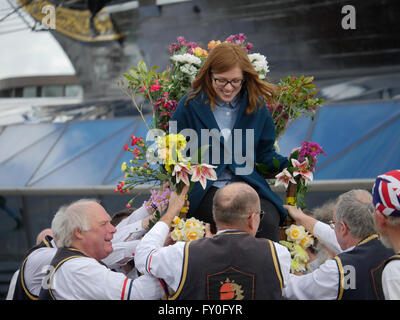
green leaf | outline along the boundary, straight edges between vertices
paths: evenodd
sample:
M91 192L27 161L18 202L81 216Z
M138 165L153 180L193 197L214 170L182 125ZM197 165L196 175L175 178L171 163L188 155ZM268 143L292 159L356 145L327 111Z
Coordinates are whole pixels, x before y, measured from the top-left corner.
M275 157L273 159L273 164L276 169L279 169L280 168L280 164L279 160Z
M261 174L269 174L270 172L269 167L263 163L257 163L255 164L258 170Z

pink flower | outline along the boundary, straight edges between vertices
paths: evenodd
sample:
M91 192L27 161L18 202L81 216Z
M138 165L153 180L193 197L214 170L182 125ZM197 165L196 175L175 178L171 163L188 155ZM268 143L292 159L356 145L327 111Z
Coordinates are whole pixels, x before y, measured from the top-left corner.
M300 163L299 161L295 159L291 159L291 160L293 167L297 169L298 170L294 171L293 176L295 177L299 175L307 181L308 180L312 181L313 179L313 175L312 171L309 170L309 163L307 158L302 162Z
M194 165L192 168L193 173L191 179L191 181L195 182L199 181L203 188L204 190L206 187L206 183L207 179L210 180L217 180L217 176L215 171L214 168L218 167L216 166L215 166L207 164L197 164L199 165Z
M151 86L150 91L151 92L155 91L159 91L161 87L160 85L156 84L155 84Z
M275 176L276 180L275 182L275 186L279 186L278 185L284 184L286 189L288 188L289 182L291 182L296 185L296 181L295 180L288 170L285 168L283 171Z
M189 186L190 184L188 175L193 173L191 171L186 165L179 163L178 163L174 165L174 170L173 168L172 176L176 176L176 183L178 183L182 180L185 185Z

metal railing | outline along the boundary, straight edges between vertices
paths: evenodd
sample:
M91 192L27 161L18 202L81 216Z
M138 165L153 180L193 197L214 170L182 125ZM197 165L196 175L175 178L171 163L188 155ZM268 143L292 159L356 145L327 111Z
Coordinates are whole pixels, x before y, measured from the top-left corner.
M0 195L28 196L61 195L109 195L114 194L115 186L107 185L102 186L93 186L61 187L22 187L0 188ZM336 180L321 180L311 181L309 184L310 187L309 192L328 192L330 191L335 192L342 191L344 192L353 189L364 189L371 190L374 183L375 179L340 179ZM152 188L152 185L143 185L135 187L131 193L133 194L148 191ZM279 186L269 185L274 192L285 192L284 186Z

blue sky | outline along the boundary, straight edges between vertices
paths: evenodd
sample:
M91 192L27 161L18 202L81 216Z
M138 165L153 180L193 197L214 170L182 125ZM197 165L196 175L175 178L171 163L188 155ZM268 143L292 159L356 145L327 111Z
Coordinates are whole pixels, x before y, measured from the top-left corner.
M39 75L53 75L58 74L69 75L76 73L70 61L61 47L51 34L47 31L36 32L31 30L18 15L14 13L3 21L0 22L0 79L12 77ZM9 13L12 9L6 0L0 0L0 20ZM30 18L22 9L21 12L25 18L32 25Z

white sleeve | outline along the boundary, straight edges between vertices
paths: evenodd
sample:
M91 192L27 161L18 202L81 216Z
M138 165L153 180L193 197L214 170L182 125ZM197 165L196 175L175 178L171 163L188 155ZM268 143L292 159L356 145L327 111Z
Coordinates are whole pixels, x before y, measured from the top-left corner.
M143 206L133 212L126 218L121 221L116 227L116 232L114 233L112 241L113 243L118 242L134 240L138 239L143 236L146 231L142 226L142 220L150 215L145 207Z
M318 221L314 226L313 232L314 236L318 238L319 241L336 255L342 252L343 252L337 240L335 232L329 225L324 223L320 221Z
M285 287L283 292L283 296L291 300L334 300L338 297L339 279L339 272L335 260L332 259L328 260L317 269L314 271L305 275L298 276L290 273L290 278Z
M134 280L128 278L121 273L111 271L106 267L97 262L95 259L82 257L83 258L75 258L67 261L56 271L52 285L54 297L58 300L122 300L149 299L147 300L161 299L163 296L162 286L157 279L149 277L144 278L140 277Z
M142 226L142 220L150 215L145 207L143 206L133 212L126 218L121 221L116 227L116 231L113 236L112 242L114 243L118 242L136 240L143 236L146 231Z
M124 265L130 260L134 258L135 251L137 246L140 241L141 240L136 240L132 241L114 243L112 244L113 248L113 252L101 261L109 267L109 268L114 269L118 266Z
M118 229L130 224L131 224L134 222L140 221L145 218L149 216L149 214L146 207L144 206L142 206L130 214L127 218L123 219L116 227L116 228L118 232Z
M169 227L163 222L157 222L147 234L142 239L136 249L135 258L135 265L139 272L151 275L158 278L162 278L175 292L178 288L181 277L185 242L178 242L173 245L163 247L164 243L169 231Z
M393 260L388 263L385 267L382 274L382 284L384 295L386 300L400 300L400 260Z
M15 292L15 288L17 280L17 279L19 275L20 270L18 269L13 275L11 280L10 281L8 292L5 300L13 300L14 292Z
M118 228L116 228L116 231L113 236L113 239L111 240L113 244L119 242L136 240L142 237L146 232L146 231L142 226L142 220L138 220L138 221L132 223Z

